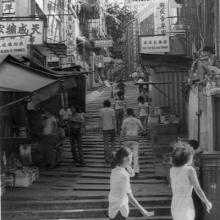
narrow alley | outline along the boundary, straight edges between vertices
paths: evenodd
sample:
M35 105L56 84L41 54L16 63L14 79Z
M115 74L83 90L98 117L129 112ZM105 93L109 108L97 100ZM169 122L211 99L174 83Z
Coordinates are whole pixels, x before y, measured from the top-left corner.
M101 220L108 219L107 215L109 184L110 168L104 163L103 140L98 131L98 125L99 119L98 113L104 99L108 99L110 95L110 89L106 88L96 94L96 99L91 99L87 104L87 120L86 133L83 134L83 145L86 163L86 167L74 167L72 161L70 150L70 143L67 138L65 145L64 158L62 162L58 167L51 171L42 171L40 174L40 180L28 188L11 188L2 199L2 218L9 220L18 220L40 219L49 220L68 219ZM149 140L142 138L140 141L140 156L141 172L138 179L131 179L133 193L145 208L149 210L155 210L155 217L148 219L161 220L170 220L170 199L171 195L170 190L165 180L155 176L154 164L155 160L152 145ZM137 96L137 87L129 83L126 89L126 99L128 106L135 108ZM144 219L138 210L131 208L131 213L130 220Z

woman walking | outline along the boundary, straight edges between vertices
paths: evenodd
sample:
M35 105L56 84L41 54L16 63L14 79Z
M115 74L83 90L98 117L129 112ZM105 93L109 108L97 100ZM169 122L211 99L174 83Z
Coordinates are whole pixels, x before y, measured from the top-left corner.
M212 203L208 200L200 186L197 175L195 169L191 165L193 161L193 149L187 144L181 142L181 146L177 146L174 150L172 158L173 166L170 171L171 183L172 191L173 195L172 199L171 210L173 220L195 220L195 210L192 197L192 192L194 188L196 193L205 205L208 212L212 209Z
M147 102L145 102L145 100L143 96L139 96L138 98L139 114L140 119L145 130L147 127L147 122L149 111L149 106Z
M122 93L122 92L119 91L117 94L117 97L115 101L115 114L116 124L117 134L120 134L121 130L121 128L123 121L124 113L126 110L126 102L124 101L124 97Z
M131 173L133 173L131 168L132 158L132 153L130 149L126 147L123 147L118 150L115 157L116 167L112 170L110 180L109 206L109 208L108 213L111 220L126 220L129 215L129 201L137 208L138 208L144 217L149 217L154 215L154 212L149 212L144 209L133 196L130 185L130 175L134 175Z

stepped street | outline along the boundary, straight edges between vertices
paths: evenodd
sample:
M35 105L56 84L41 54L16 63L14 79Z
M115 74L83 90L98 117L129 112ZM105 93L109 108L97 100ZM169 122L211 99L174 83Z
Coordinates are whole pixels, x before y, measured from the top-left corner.
M86 167L74 167L70 150L70 141L66 138L65 145L64 158L61 164L53 170L41 172L40 180L28 188L13 188L3 197L2 204L2 218L8 220L17 219L21 220L40 219L55 220L62 219L107 220L107 214L108 202L110 167L104 161L103 138L98 132L99 110L102 105L103 100L110 98L110 89L106 88L94 93L95 98L90 95L87 105L86 124L86 131L83 135L83 146L85 157ZM148 219L163 220L170 220L170 198L171 194L168 185L165 180L160 178L155 175L155 157L151 142L143 137L140 141L140 158L141 172L138 179L131 179L133 193L144 207L150 210L155 210L155 216ZM126 99L128 107L136 108L137 90L136 86L129 84L126 89ZM131 207L131 216L129 219L134 220L143 219L139 211ZM118 147L118 138L116 142L116 147Z

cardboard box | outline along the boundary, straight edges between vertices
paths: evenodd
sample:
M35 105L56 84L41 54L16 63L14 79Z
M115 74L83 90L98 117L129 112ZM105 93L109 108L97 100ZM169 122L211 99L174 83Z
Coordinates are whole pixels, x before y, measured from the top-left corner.
M28 187L32 185L32 176L30 174L26 174L22 176L18 175L20 176L15 176L15 186L18 187Z
M4 180L5 186L14 187L15 183L15 180L14 175L10 174L12 175L8 175L4 177Z

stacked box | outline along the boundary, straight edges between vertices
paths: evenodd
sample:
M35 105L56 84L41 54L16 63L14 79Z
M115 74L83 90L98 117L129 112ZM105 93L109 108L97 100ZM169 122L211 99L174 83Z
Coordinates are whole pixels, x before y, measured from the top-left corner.
M15 185L15 178L13 174L8 174L10 175L6 175L4 178L5 186L14 187Z

